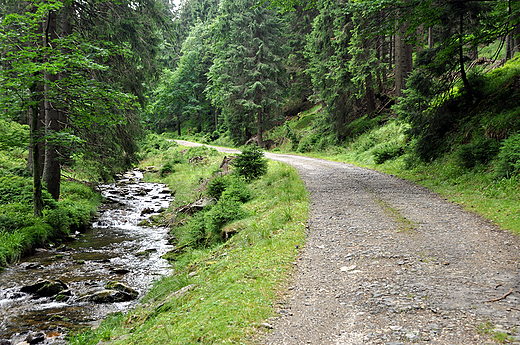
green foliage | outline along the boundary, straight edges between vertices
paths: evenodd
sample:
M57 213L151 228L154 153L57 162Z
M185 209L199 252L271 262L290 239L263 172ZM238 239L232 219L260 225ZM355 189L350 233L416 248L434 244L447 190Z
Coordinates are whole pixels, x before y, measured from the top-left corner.
M250 201L253 197L252 193L244 179L231 174L229 184L223 191L220 198L228 199L232 199L244 203Z
M517 132L504 141L502 146L498 155L498 161L496 171L496 176L500 178L501 177L510 177L519 173L520 173L520 132Z
M246 214L242 207L242 202L231 196L227 196L224 192L222 196L215 205L211 207L208 211L204 213L204 223L206 243L213 244L223 239L221 232L223 226L228 223L244 218Z
M174 172L175 170L173 165L171 162L167 162L161 167L160 172L160 176L163 177Z
M45 205L43 218L34 217L31 202L31 180L26 178L11 175L7 177L0 177L0 192L2 196L2 202L0 202L0 267L4 267L8 264L17 260L36 246L44 243L50 240L64 236L72 231L83 230L89 225L96 211L100 198L90 187L77 183L64 182L62 190L61 199L58 203L44 190L44 198Z
M219 199L226 188L228 188L232 181L231 180L232 178L230 174L226 175L218 176L210 180L207 186L207 193L209 196L218 200Z
M198 156L207 157L207 156L214 157L219 155L218 151L214 148L209 147L205 146L200 146L198 147L192 147L188 148L186 153L185 154L186 159L188 160L194 157Z
M153 132L148 132L144 138L139 142L139 146L142 157L145 158L152 155L156 155L164 152L173 147L177 147L179 145L174 141L168 139L161 135L157 134Z
M489 162L498 154L499 150L499 144L496 140L490 139L483 139L471 142L468 144L459 146L456 152L456 158L461 166L469 170L479 164L485 165Z
M283 91L283 79L284 69L282 62L285 24L275 12L267 9L263 6L255 7L254 1L248 0L233 1L229 0L220 1L219 14L212 26L215 42L213 46L214 59L207 75L209 80L206 91L213 104L222 109L226 124L231 137L236 145L241 145L250 138L255 129L261 132L257 127L267 127L268 121L274 117L280 105Z
M240 176L244 177L247 181L251 181L260 177L264 175L267 171L268 165L267 161L264 157L264 153L255 145L249 145L230 163L234 168L236 173Z
M0 133L2 133L0 136L0 150L4 150L11 149L15 147L20 147L24 148L28 146L29 138L29 127L26 125L20 125L19 123L12 121L7 121L0 117Z
M389 160L401 156L404 152L404 148L397 142L393 141L379 145L374 148L373 153L374 162L377 164L381 164Z
M94 215L89 204L84 201L83 202L75 201L74 202L68 201L62 201L57 208L44 210L43 221L51 226L58 234L63 235L69 234L72 231L80 231L85 230Z

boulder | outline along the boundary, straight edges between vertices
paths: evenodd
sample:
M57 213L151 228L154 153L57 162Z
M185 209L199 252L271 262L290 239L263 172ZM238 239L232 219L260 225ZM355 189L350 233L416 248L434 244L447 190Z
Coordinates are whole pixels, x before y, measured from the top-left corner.
M112 282L108 282L105 286L105 289L119 291L127 294L133 297L132 299L138 298L137 297L139 292L134 289L123 283L116 281L110 281Z
M35 344L43 342L45 339L45 334L41 332L30 332L25 341L30 344Z
M106 289L94 293L86 297L87 300L96 303L101 304L121 302L132 301L135 297L127 293L115 290Z
M49 280L38 280L35 284L29 285L22 287L20 291L22 292L35 294L41 297L50 297L58 294L63 291L68 289L67 285L59 280L55 281Z

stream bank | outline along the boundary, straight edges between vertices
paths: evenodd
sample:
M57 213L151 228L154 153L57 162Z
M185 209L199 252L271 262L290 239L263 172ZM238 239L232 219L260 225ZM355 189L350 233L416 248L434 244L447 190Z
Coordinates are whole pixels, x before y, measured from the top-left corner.
M101 191L106 200L99 210L97 219L85 234L75 233L62 245L37 249L34 255L25 258L19 263L8 268L0 273L0 341L12 345L28 343L35 344L64 344L66 334L75 329L83 327L96 327L107 314L127 311L135 305L137 301L151 286L154 281L170 272L168 262L160 257L172 248L168 243L168 228L144 226L148 219L166 209L173 198L170 191L163 184L142 182L143 173L135 170L124 175L115 183L101 186ZM108 286L109 281L120 283Z

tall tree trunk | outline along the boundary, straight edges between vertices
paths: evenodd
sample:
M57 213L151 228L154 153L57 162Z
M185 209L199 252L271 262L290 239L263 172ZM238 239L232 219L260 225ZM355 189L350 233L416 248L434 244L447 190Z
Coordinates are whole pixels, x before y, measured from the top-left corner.
M40 112L38 108L39 101L33 100L31 110L32 108L31 121L31 145L33 149L32 151L33 171L33 204L34 216L41 217L43 213L42 181L40 177L40 153L39 146L41 146L41 140L40 131L36 128L38 128L38 115Z
M263 112L261 106L257 111L257 144L259 147L263 147L263 128L262 130L263 122L263 118L262 120Z
M367 109L367 113L370 117L375 111L375 100L374 89L372 79L370 75L368 75L365 80L366 93Z
M434 47L434 39L433 35L434 31L432 26L431 26L429 27L428 28L428 48L431 49Z
M177 114L177 131L179 136L181 136L181 116L179 111Z
M413 46L405 42L406 36L405 38L408 25L404 23L399 29L396 35L395 44L395 80L396 96L401 97L406 86L406 81L409 75L413 69Z
M220 112L219 108L215 108L214 111L214 119L215 131L218 131L218 122L219 110Z
M61 168L58 153L58 145L48 138L45 142L45 162L43 172L43 181L47 189L55 200L59 199L60 192ZM49 98L50 97L51 85L55 83L58 79L58 75L54 73L45 72L45 77L46 81L45 88L45 132L47 137L60 131L59 119L59 115L57 110ZM45 30L44 43L45 47L51 47L53 41L58 38L57 31L57 14L54 12L49 12Z
M464 58L464 39L463 41L464 36L463 32L464 26L463 14L461 12L459 19L459 60L461 77L463 82L464 87L466 91L466 97L470 99L471 97L472 99L472 91L466 74Z

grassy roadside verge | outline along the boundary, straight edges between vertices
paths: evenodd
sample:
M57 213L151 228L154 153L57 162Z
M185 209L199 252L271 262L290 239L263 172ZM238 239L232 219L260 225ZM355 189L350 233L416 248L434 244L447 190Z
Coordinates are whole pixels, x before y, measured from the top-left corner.
M278 162L270 162L267 174L249 184L252 198L242 205L246 216L225 225L223 231L234 234L230 239L210 246L193 248L176 256L173 262L174 274L157 282L138 307L127 314L112 315L96 329L76 335L70 340L71 344L184 344L210 343L227 344L252 344L262 328L261 324L274 314L274 303L279 300L282 287L289 279L298 250L304 244L308 205L308 195L302 182L293 168ZM182 163L181 148L173 147L143 162L143 165L161 166L159 174L146 176L147 179L166 182L175 193L175 207L194 200L202 194L201 183L218 169L223 156L209 150L203 152L204 160L198 163Z
M457 164L456 159L453 155L449 155L430 163L423 163L419 162L409 163L410 155L405 155L381 164L376 164L369 154L360 154L352 150L348 151L343 149L343 153L312 152L308 155L312 157L348 163L394 175L426 187L442 196L451 202L459 204L466 210L480 215L501 227L515 234L520 234L520 179L518 175L509 178L495 179L489 167L481 166L471 169L464 169Z

